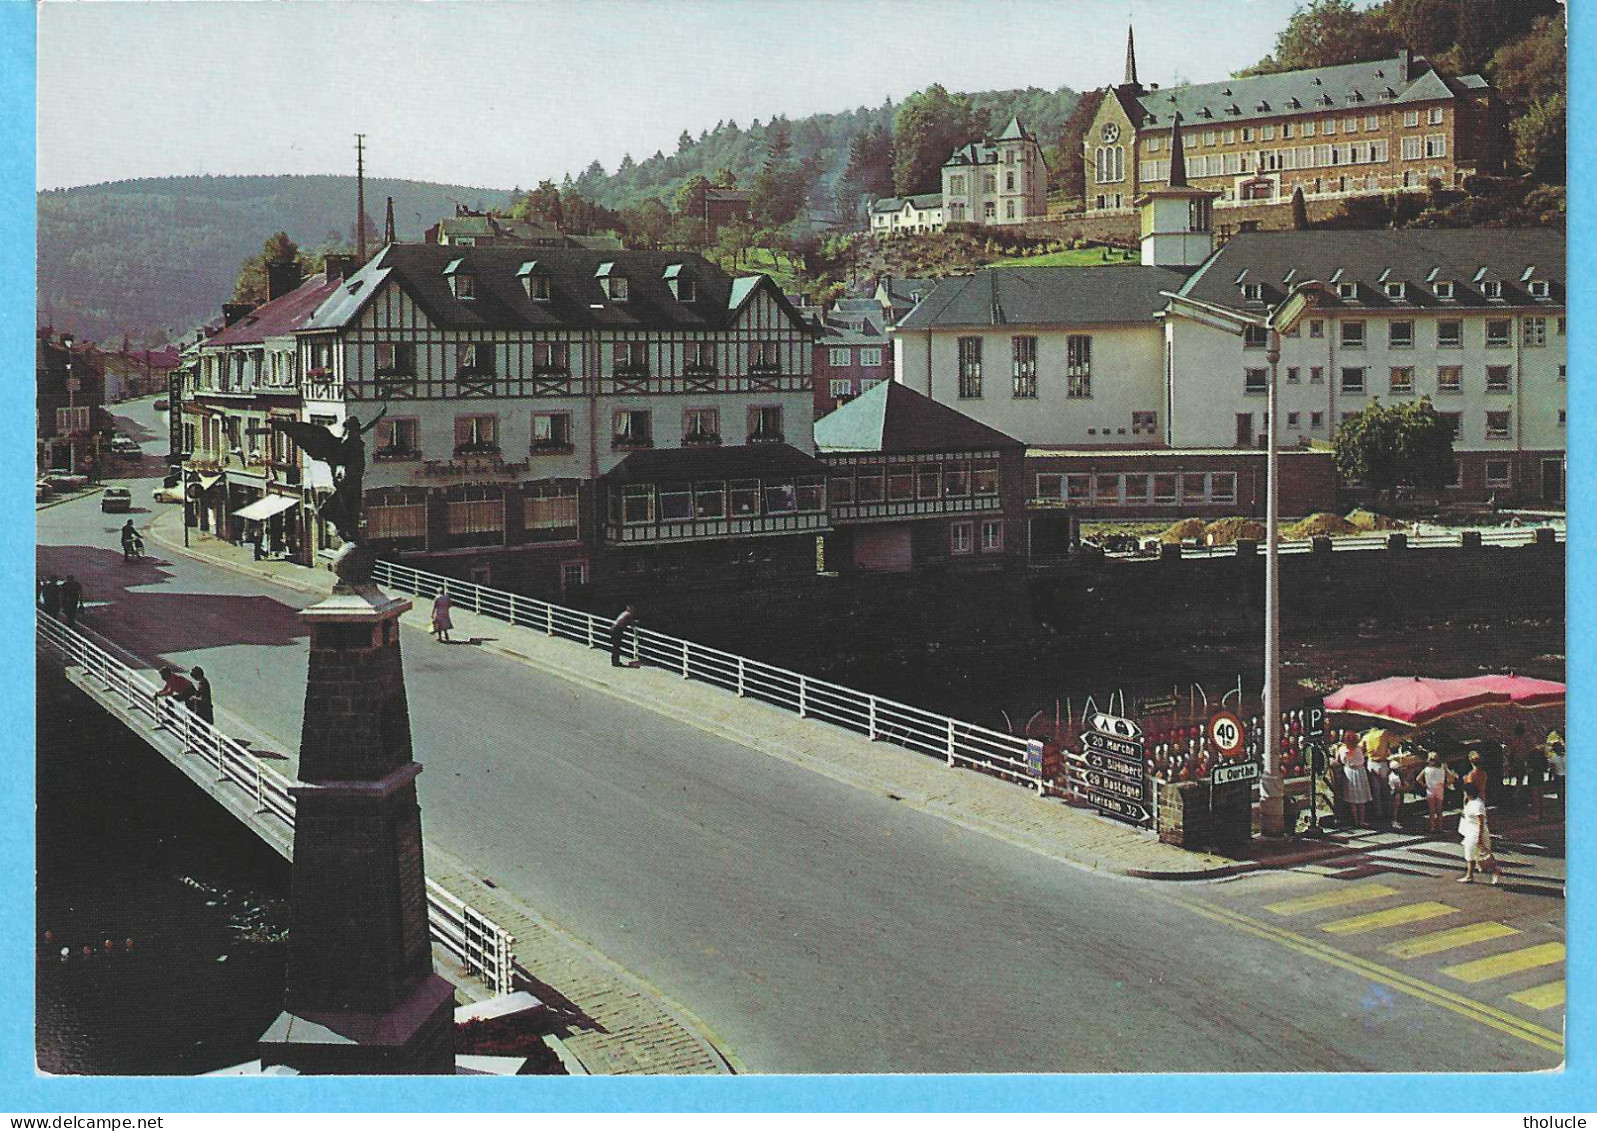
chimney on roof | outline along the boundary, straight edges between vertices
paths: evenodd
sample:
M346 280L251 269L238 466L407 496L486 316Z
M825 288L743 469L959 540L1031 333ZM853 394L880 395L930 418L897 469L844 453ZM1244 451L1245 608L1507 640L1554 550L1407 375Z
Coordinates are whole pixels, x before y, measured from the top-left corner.
M224 326L231 326L250 313L254 308L254 304L248 303L224 303L222 307Z
M269 262L266 266L268 277L268 301L274 300L291 292L298 287L301 281L301 272L299 264L296 260L281 262Z
M395 232L394 203L393 196L387 197L384 242L385 246L396 242Z
M1401 74L1405 82L1412 80L1414 59L1412 50L1406 46L1401 49L1399 56Z
M326 279L330 281L345 279L352 275L356 269L356 257L348 254L328 254L324 259Z

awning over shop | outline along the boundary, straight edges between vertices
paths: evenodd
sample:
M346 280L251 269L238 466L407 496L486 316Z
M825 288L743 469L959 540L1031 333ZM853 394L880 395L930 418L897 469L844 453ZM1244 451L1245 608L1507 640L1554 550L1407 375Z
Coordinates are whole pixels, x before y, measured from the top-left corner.
M281 495L268 495L233 512L232 516L252 521L262 521L298 505L299 499Z

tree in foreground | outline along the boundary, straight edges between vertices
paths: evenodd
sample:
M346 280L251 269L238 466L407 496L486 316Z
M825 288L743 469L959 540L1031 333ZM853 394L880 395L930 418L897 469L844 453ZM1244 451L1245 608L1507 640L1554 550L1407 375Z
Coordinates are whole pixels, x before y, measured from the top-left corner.
M1375 399L1361 412L1341 424L1334 437L1334 463L1344 482L1359 482L1369 489L1394 495L1400 484L1437 492L1454 482L1453 427L1447 418L1436 412L1428 397L1418 400L1385 406Z

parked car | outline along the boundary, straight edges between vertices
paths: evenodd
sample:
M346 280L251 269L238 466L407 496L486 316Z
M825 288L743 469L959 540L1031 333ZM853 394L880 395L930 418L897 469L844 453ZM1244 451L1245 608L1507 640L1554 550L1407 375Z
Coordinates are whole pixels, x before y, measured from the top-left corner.
M101 496L100 507L102 512L109 513L115 512L119 513L131 511L132 501L130 491L124 488L107 488Z
M181 487L171 486L163 486L153 489L152 498L155 502L166 503L183 503L183 493Z
M113 455L124 458L142 458L143 452L139 444L131 438L123 435L117 435L111 440L110 450Z
M157 411L166 411L169 407L169 401L164 398L155 400L153 408Z

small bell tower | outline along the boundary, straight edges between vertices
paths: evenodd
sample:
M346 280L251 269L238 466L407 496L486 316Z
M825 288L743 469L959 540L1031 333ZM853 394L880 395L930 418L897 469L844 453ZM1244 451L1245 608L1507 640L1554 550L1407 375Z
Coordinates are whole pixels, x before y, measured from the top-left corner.
M1173 118L1170 149L1170 170L1166 185L1150 189L1136 200L1141 222L1141 261L1143 265L1172 266L1198 266L1213 253L1213 202L1221 193L1190 186L1187 181L1180 115L1178 111Z

